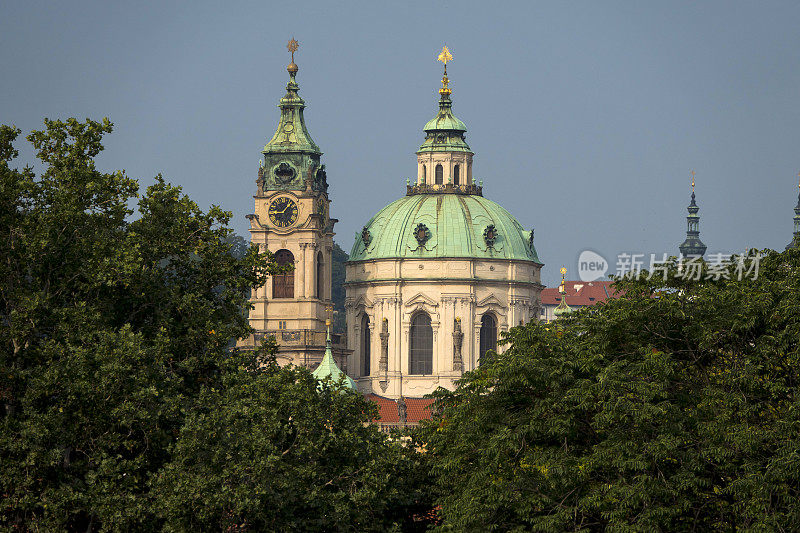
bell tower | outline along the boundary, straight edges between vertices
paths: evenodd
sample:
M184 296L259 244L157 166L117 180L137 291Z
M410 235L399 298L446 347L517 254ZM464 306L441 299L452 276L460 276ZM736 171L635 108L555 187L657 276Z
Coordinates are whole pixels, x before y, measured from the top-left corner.
M332 308L332 256L335 219L329 217L328 185L325 168L321 161L322 153L312 139L304 120L305 101L299 96L296 78L298 68L293 57L298 48L298 42L291 38L287 47L293 58L287 68L289 75L285 96L279 100L280 117L277 129L263 149L256 182L255 212L249 215L251 242L273 253L277 262L287 266L287 272L270 277L265 286L252 289L249 322L256 331L254 336L239 345L252 345L273 334L279 345L278 362L314 367L322 360L326 346L326 321ZM337 347L339 338L334 338L334 355L341 359L342 351Z

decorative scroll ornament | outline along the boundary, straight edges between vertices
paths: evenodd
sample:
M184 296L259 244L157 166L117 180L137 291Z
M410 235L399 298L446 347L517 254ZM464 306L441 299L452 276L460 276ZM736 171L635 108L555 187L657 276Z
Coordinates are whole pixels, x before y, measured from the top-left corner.
M529 248L533 249L534 245L534 229L531 229L529 236L529 242L528 240L529 246Z
M414 231L414 236L420 246L422 246L428 241L430 237L430 233L426 225L420 222L416 227Z
M370 232L365 225L362 229L361 235L361 239L366 249L366 247L368 247L372 239L371 233Z
M287 184L291 182L294 178L296 174L295 170L289 163L285 162L281 162L274 170L273 172L276 178L276 181L281 184Z
M492 247L496 241L498 235L495 225L488 225L485 229L483 233L484 239L488 247Z

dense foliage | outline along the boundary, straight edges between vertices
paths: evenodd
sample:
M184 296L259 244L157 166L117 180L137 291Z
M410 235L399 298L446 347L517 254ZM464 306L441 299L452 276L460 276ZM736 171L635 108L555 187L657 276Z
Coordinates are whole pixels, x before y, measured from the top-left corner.
M231 215L214 206L206 212L160 177L139 199L135 217L132 208L138 195L138 184L123 172L103 173L94 166L103 135L112 131L110 122L46 121L46 129L29 134L44 170L38 177L31 168L14 169L16 129L0 126L0 450L0 527L19 530L86 531L265 529L278 530L385 529L411 515L419 497L402 484L416 479L413 451L391 443L368 423L375 409L359 395L342 393L333 384L319 389L307 369L278 368L269 358L274 346L265 346L259 354L233 350L233 340L250 334L245 312L250 287L262 284L276 268L269 255L243 245L226 226Z
M693 281L680 278L674 264L667 281L660 276L618 282L626 296L550 325L531 324L511 330L509 350L465 377L456 391L437 394L441 416L421 432L437 479L436 492L445 531L594 531L607 529L617 531L795 531L800 523L800 352L800 250L782 253L768 252L761 261L757 279L737 279L734 265L718 280Z
M624 296L551 324L531 324L510 330L507 352L488 356L481 367L465 375L454 392L437 391L436 417L409 439L385 437L370 422L377 412L373 404L333 383L318 383L305 368L277 367L271 342L254 351L237 351L233 340L250 334L245 311L250 287L264 283L276 264L227 228L230 214L213 206L206 212L160 177L138 200L138 184L121 172L103 173L93 163L110 122L46 121L46 129L29 134L44 171L13 168L17 129L0 126L0 527L11 530L152 531L261 531L420 530L428 524L435 501L436 529L447 531L792 531L800 521L800 294L800 250L765 253L757 275L737 279L736 264L699 281L686 280L673 264L668 275L619 280ZM341 300L341 267L334 277L334 298ZM334 267L347 256L337 248Z

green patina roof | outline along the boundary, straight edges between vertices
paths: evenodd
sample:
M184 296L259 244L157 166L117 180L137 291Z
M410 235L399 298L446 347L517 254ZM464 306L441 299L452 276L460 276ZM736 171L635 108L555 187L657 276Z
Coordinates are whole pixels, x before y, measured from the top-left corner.
M426 133L426 138L418 152L440 152L444 151L471 152L470 148L463 137L467 129L464 123L452 114L452 103L449 94L441 94L439 105L439 111L435 117L426 123L423 129Z
M262 152L266 154L280 152L308 152L316 154L320 154L319 148L312 139L304 121L303 111L305 103L298 93L299 87L295 79L297 71L297 66L293 64L289 66L290 79L286 87L287 93L280 101L278 106L281 110L280 122L275 133L270 141L265 146Z
M558 306L554 309L553 314L557 317L562 315L571 313L573 310L566 302L565 294L563 292L561 300Z
M330 378L333 383L338 383L341 377L344 376L344 386L349 389L356 390L356 383L340 369L336 364L332 354L332 347L331 343L330 330L328 330L325 354L319 366L312 373L315 378L320 381Z
M481 196L475 195L441 193L437 194L419 194L407 196L390 204L377 213L365 226L366 233L358 234L348 260L357 261L384 258L477 258L510 259L540 262L534 246L530 240L531 232L524 229L514 217L498 204ZM427 227L428 239L420 245L414 233L420 223ZM495 242L489 247L485 233L489 225L494 225L496 232Z

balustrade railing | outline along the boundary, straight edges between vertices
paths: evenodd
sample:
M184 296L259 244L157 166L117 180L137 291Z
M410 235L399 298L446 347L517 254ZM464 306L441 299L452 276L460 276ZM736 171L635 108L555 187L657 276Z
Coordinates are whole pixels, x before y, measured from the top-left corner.
M474 183L470 184L459 184L457 185L452 183L440 184L419 183L413 185L407 184L407 195L439 193L479 195L482 196L482 186Z

